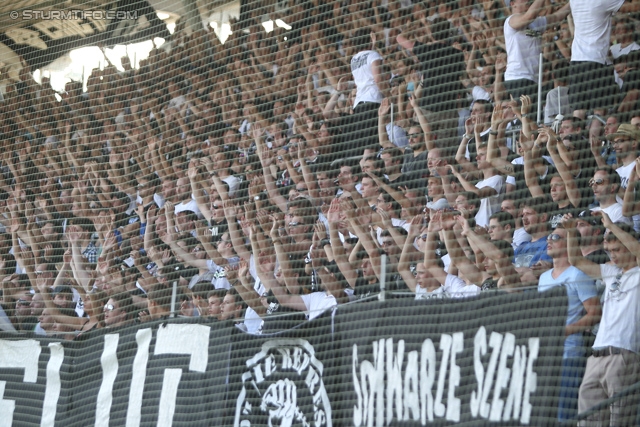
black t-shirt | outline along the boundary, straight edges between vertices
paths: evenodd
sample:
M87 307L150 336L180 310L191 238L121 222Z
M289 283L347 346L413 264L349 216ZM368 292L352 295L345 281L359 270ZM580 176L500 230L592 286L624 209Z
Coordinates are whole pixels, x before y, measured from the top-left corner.
M604 264L610 261L610 259L607 253L603 249L599 249L593 252L592 252L585 256L585 258L597 264Z
M401 187L408 186L408 185L412 179L411 177L406 174L401 174L396 180L392 181L389 180L388 183L394 189L402 191Z
M266 297L268 305L264 319L264 323L262 329L262 333L271 333L292 328L306 320L306 316L304 312L298 311L282 305L277 299L270 289Z
M416 42L412 50L413 54L418 58L424 78L423 84L424 90L421 105L431 111L437 112L454 109L458 97L464 90L460 78L465 70L465 60L462 52L446 44L441 43L425 44Z

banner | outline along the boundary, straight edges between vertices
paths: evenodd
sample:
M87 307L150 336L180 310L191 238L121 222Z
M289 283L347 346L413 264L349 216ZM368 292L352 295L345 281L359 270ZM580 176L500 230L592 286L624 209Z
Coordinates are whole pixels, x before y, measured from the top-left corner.
M342 380L341 406L333 409L337 417L345 419L350 426L414 425L452 425L469 421L473 425L547 425L557 417L557 398L561 371L567 303L563 289L543 294L536 291L516 295L482 294L470 300L450 299L434 299L426 301L393 300L342 306L336 319L335 334L340 336Z
M544 426L555 422L567 306L563 288L542 295L534 292L511 295L481 295L473 299L416 301L404 299L343 305L289 331L271 335L250 336L229 322L208 322L204 319L182 319L144 324L116 330L100 329L75 342L63 342L4 334L0 336L0 425L38 426L171 426L218 425L241 426L293 425L323 427L346 426L490 424Z

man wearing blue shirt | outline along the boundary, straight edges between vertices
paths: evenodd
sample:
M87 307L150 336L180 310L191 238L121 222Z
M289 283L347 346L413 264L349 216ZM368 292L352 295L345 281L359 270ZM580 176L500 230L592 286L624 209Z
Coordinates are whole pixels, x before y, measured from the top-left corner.
M547 253L547 245L546 238L549 233L549 220L547 212L552 211L551 207L553 203L550 198L542 197L537 197L530 199L526 199L521 202L519 206L521 214L523 227L527 233L531 235L531 241L523 243L516 248L514 254L514 263L516 268L529 269L538 277L552 266L552 259ZM522 275L525 271L520 271Z
M586 363L586 351L583 341L582 333L597 323L601 316L601 308L594 280L578 269L570 264L567 249L567 232L564 228L558 227L547 238L547 253L553 260L553 268L543 273L540 277L538 284L538 291L543 292L557 286L564 286L567 292L568 302L568 313L565 330L565 339L558 418L560 422L567 420L577 415L578 394Z

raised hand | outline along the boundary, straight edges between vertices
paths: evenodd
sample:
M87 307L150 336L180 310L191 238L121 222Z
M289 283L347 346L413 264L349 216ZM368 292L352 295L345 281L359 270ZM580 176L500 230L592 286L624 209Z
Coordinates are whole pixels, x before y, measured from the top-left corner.
M52 245L50 244L46 244L44 248L44 258L47 259L51 259L51 258L54 254L54 249Z
M468 236L467 235L471 230L469 223L467 217L466 219L463 215L459 215L461 216L456 217L456 219L458 223L461 227L462 229L462 233L460 233L464 236Z
M566 213L568 214L563 215L560 222L563 226L567 230L575 228L576 222L571 213Z
M249 274L249 263L248 263L243 259L241 259L238 265L238 276L240 279L245 278L247 278Z
M381 221L384 228L388 229L393 227L393 224L389 215L386 211L382 209L378 209L376 212L380 218Z
M503 122L504 120L503 115L503 111L501 106L500 103L496 103L494 107L493 112L491 118L491 128L493 131L497 131L499 127Z
M236 266L228 265L224 267L225 273L225 277L231 282L237 280L238 276L238 266Z
M428 232L438 232L442 230L441 220L442 216L442 211L436 211L428 225Z
M378 111L379 115L380 116L384 116L388 114L390 110L390 102L388 98L384 98L381 103Z
M423 215L416 215L411 219L408 232L409 236L414 237L418 236L422 228L423 219Z
M530 111L531 104L531 100L529 96L527 95L521 95L520 100L522 104L521 109L521 114L524 115L528 114Z
M465 120L465 131L466 135L468 135L473 136L474 130L474 119L471 117L470 117Z
M170 219L171 213L172 215L175 210L175 206L174 203L168 200L165 203L164 207L165 209L165 216Z
M71 263L72 259L72 253L70 249L68 249L64 252L63 257L63 264L68 265Z
M340 203L339 199L334 199L331 201L329 209L327 213L327 218L330 223L334 223L334 224L340 221Z
M326 226L325 225L322 221L318 220L314 226L315 233L316 233L319 240L321 240L327 238Z
M348 91L348 82L346 77L341 77L338 82L337 89L340 92L344 92Z

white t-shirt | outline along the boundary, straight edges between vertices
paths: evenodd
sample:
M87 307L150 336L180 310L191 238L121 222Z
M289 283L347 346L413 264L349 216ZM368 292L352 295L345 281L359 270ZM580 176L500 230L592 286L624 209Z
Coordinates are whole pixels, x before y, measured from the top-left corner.
M262 329L263 321L257 313L252 309L252 308L246 307L244 319L244 324L247 328L247 332L253 334L260 334ZM253 277L255 281L254 285L254 289L259 295L263 295L265 293L265 289L257 275L257 267L255 263L255 258L252 253L250 258L249 267L249 274Z
M500 205L503 191L505 187L505 178L501 175L497 175L481 181L476 184L476 188L481 189L487 187L493 188L496 192L496 194L486 198L481 198L480 205L478 212L475 217L476 222L478 226L484 227L488 225L490 216L494 213L500 211Z
M602 279L606 286L604 297L603 310L599 328L593 347L600 348L611 346L625 349L640 354L640 267L635 267L624 273L619 267L606 264L600 264Z
M631 172L635 167L635 161L626 166L622 166L616 169L616 171L619 175L621 180L621 187L626 190L628 186L629 178ZM640 231L640 215L635 215L632 217L634 229L636 231Z
M599 207L594 208L590 210L594 212L599 211L604 211L610 218L613 223L620 222L626 223L630 225L634 225L631 219L622 215L622 205L619 203L615 203L609 207L603 209Z
M375 51L367 50L358 53L351 59L351 69L357 89L356 97L354 103L354 108L361 102L368 102L381 103L384 98L377 85L374 79L371 67L372 63L377 60L383 60L383 57Z
M491 100L491 95L483 88L479 86L475 86L472 90L472 95L473 101L480 100L485 100L490 102Z
M504 34L507 53L507 67L504 76L504 81L526 79L536 82L538 81L539 55L541 51L541 39L537 37L531 37L527 35L526 30L532 30L542 32L546 28L547 22L546 17L542 16L537 18L523 30L516 30L509 24L513 15L505 19L504 28Z
M633 42L624 48L622 48L620 43L615 44L610 47L610 51L613 58L616 59L621 56L626 55L635 50L640 50L640 45L634 42ZM618 73L614 70L615 81L621 89L624 81L619 77Z
M631 172L635 167L635 162L631 162L629 165L625 166L621 166L616 169L616 171L620 177L621 181L621 187L625 190L628 186L629 177Z
M447 294L442 286L430 292L425 288L418 286L416 288L416 293L415 300L431 299L448 298L451 297Z
M515 165L524 165L524 158L523 156L513 159L511 163ZM514 176L510 175L506 178L506 184L516 185L516 181ZM549 156L542 156L549 164L553 165L553 161L551 157ZM545 176L540 177L540 179L544 179L546 177L546 173L545 172Z
M523 227L515 230L514 233L512 243L514 250L520 245L525 242L530 242L532 238L530 234L525 231Z
M449 203L445 197L443 197L435 201L431 201L426 204L426 207L431 210L440 210L445 209L450 207Z
M443 287L446 293L452 298L462 298L472 296L478 294L481 290L479 286L473 285L468 285L461 279L457 276L451 274L447 274Z
M405 220L400 219L396 218L391 218L392 224L395 227L400 227L404 228L408 233L410 224ZM381 233L382 235L383 229L379 227L377 227L376 230L377 237L378 243L382 247Z
M334 296L326 293L327 292L313 292L313 293L300 296L304 303L307 309L307 315L309 320L312 320L322 314L326 310L337 305L337 302Z
M621 56L626 55L635 50L640 50L640 45L634 42L633 42L626 46L627 47L622 48L620 43L615 44L610 47L610 51L613 58L616 59Z
M404 130L401 126L394 125L392 129L392 123L387 123L386 128L387 134L389 139L395 146L400 147L405 147L409 144L406 132Z
M233 198L240 184L241 180L235 176L231 175L221 180L228 184L229 188L229 192L228 194L230 198Z
M577 0L570 0L571 11L575 25L575 32L571 50L572 54L571 61L586 61L607 64L607 55L609 50L611 30L611 16L620 9L625 0L595 0L591 1Z
M182 202L174 206L174 214L179 214L180 212L187 211L191 211L195 213L200 220L203 216L199 209L195 200L191 199L186 203Z

